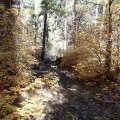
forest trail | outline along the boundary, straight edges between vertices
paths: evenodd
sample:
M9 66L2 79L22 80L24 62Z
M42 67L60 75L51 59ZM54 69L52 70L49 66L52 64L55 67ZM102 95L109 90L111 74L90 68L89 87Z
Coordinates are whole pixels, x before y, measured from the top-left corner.
M107 102L104 102L99 99L97 99L97 94L99 95L103 94L98 92L100 92L99 89L95 89L97 90L91 88L91 90L86 88L82 83L82 82L75 79L73 74L65 70L62 70L59 68L54 64L49 63L45 64L43 63L38 65L41 65L36 67L33 69L33 75L37 77L38 80L40 78L44 79L45 86L40 89L35 89L33 93L30 93L30 96L34 98L40 98L42 97L47 101L35 103L33 104L37 104L45 106L44 111L45 114L42 117L38 116L33 116L31 120L89 120L109 120L108 117L115 118L115 117L117 118L112 120L119 120L119 109L120 105L119 102L113 103L115 102L109 99L111 98L106 98ZM52 81L51 77L54 76L54 78ZM105 95L101 97L106 97Z
M84 81L76 79L72 73L66 70L60 69L55 63L49 62L44 63L40 61L35 58L36 51L32 50L32 46L36 50L38 46L35 46L33 40L27 33L27 27L20 23L23 18L21 13L14 28L13 32L4 39L0 45L0 87L0 120L120 120L120 110L119 89L115 89L116 83L112 82L111 84L107 83L107 85L103 83L98 86L94 85L93 81L88 85L83 84ZM12 18L10 23L13 23ZM7 13L9 18L8 11ZM39 51L38 55L41 52Z

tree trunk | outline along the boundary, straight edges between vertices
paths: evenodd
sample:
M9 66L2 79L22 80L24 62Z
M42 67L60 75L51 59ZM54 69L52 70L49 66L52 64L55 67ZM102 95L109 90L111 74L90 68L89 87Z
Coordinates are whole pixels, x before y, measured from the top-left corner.
M37 16L35 16L35 25L34 23L35 27L35 35L34 40L36 46L37 43L37 38L38 32L38 28L37 23L38 25L37 20Z
M67 22L68 24L67 19L67 11L65 14L64 27L64 49L66 52L68 42L67 39ZM66 0L65 3L65 8L67 9L68 0Z
M113 0L109 0L108 7L108 15L107 13L108 17L107 20L108 18L107 27L108 31L107 29L108 33L107 31L107 39L106 52L106 59L105 63L106 75L107 78L110 78L111 66L111 58L112 46L112 42L111 38L112 34L112 15L111 8Z
M74 0L74 4L73 8L74 12L74 25L73 38L73 42L74 44L76 40L77 42L77 31L78 33L77 28L78 28L77 23L77 11L76 10L77 0Z
M47 12L48 2L49 1L45 0L45 7L44 20L44 26L43 35L42 48L41 56L41 60L44 60L45 56L45 48L46 44L47 32Z

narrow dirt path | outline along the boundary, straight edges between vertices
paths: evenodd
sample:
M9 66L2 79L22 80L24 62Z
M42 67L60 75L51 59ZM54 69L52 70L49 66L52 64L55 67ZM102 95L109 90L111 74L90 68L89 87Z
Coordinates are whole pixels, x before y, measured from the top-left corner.
M60 70L56 65L47 63L49 64L42 64L39 69L35 70L34 71L34 75L38 78L42 76L43 80L46 77L50 78L49 74L53 76L55 75L56 76L60 79L50 86L45 86L44 88L35 90L35 92L33 96L31 97L42 97L48 99L46 100L48 101L41 103L45 105L45 116L40 118L41 117L36 117L33 119L38 120L109 120L110 117L111 119L112 120L119 120L120 118L120 110L119 112L120 106L120 102L115 102L111 100L107 104L106 102L97 100L95 97L98 92L92 89L91 90L87 90L84 85L82 85L81 81L75 80L73 75L69 72L64 70Z

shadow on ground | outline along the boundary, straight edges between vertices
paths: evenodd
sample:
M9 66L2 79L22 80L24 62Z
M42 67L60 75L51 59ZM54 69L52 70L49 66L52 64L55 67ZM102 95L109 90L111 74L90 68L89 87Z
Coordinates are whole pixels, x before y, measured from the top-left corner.
M104 93L102 93L99 87L93 88L86 88L86 86L81 81L74 79L73 75L69 72L64 70L59 69L57 66L52 63L46 63L41 65L45 67L41 67L36 73L37 78L38 77L42 75L43 76L49 72L52 72L58 75L59 77L58 86L60 86L50 90L54 93L56 91L59 97L61 93L63 96L62 101L60 97L57 102L50 100L49 101L49 102L46 109L46 115L45 120L120 120L120 102L119 100L117 101L108 96ZM56 96L52 96L55 97L51 99L56 99Z

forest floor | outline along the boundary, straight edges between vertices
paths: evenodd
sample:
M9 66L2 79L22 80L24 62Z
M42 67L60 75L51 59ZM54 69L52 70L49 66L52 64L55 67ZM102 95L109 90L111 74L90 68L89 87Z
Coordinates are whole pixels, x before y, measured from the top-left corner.
M0 120L120 120L120 88L116 82L109 82L106 84L102 84L98 86L95 86L91 83L87 84L87 85L83 83L83 81L76 79L74 75L70 72L66 70L61 69L56 65L50 62L46 63L37 60L31 55L30 51L32 47L33 43L32 43L27 35L22 36L23 32L20 32L18 25L13 32L13 34L9 35L0 45L0 104Z
M74 75L66 70L61 69L54 64L50 63L45 64L41 62L37 64L33 63L27 68L25 68L25 71L20 71L20 66L24 67L23 64L23 59L19 64L21 65L16 68L19 74L14 70L16 65L13 61L13 58L16 54L13 56L13 50L7 48L11 48L11 44L7 46L9 42L5 42L6 51L2 52L4 60L6 59L6 61L2 61L1 66L1 70L4 70L1 74L2 81L7 80L6 82L1 83L0 94L1 95L0 104L1 109L0 114L0 120L120 120L120 98L119 89L114 89L117 83L109 83L109 86L106 86L106 84L102 84L101 86L91 86L83 84L83 82L75 78ZM19 49L20 54L18 58L20 60L24 52L25 52L23 48L21 53ZM4 83L5 87L1 87ZM28 78L30 82L28 84Z
M112 97L107 94L108 90L104 90L108 88L101 89L101 87L88 87L83 84L82 81L75 79L74 75L66 70L61 69L55 65L50 63L45 64L41 63L37 70L32 70L34 71L34 75L38 78L42 76L44 83L45 81L45 85L46 86L41 89L36 89L32 97L41 97L41 96L47 99L47 101L42 105L45 105L45 116L42 120L120 120L120 101L112 98ZM40 120L39 116L37 119L34 120Z

